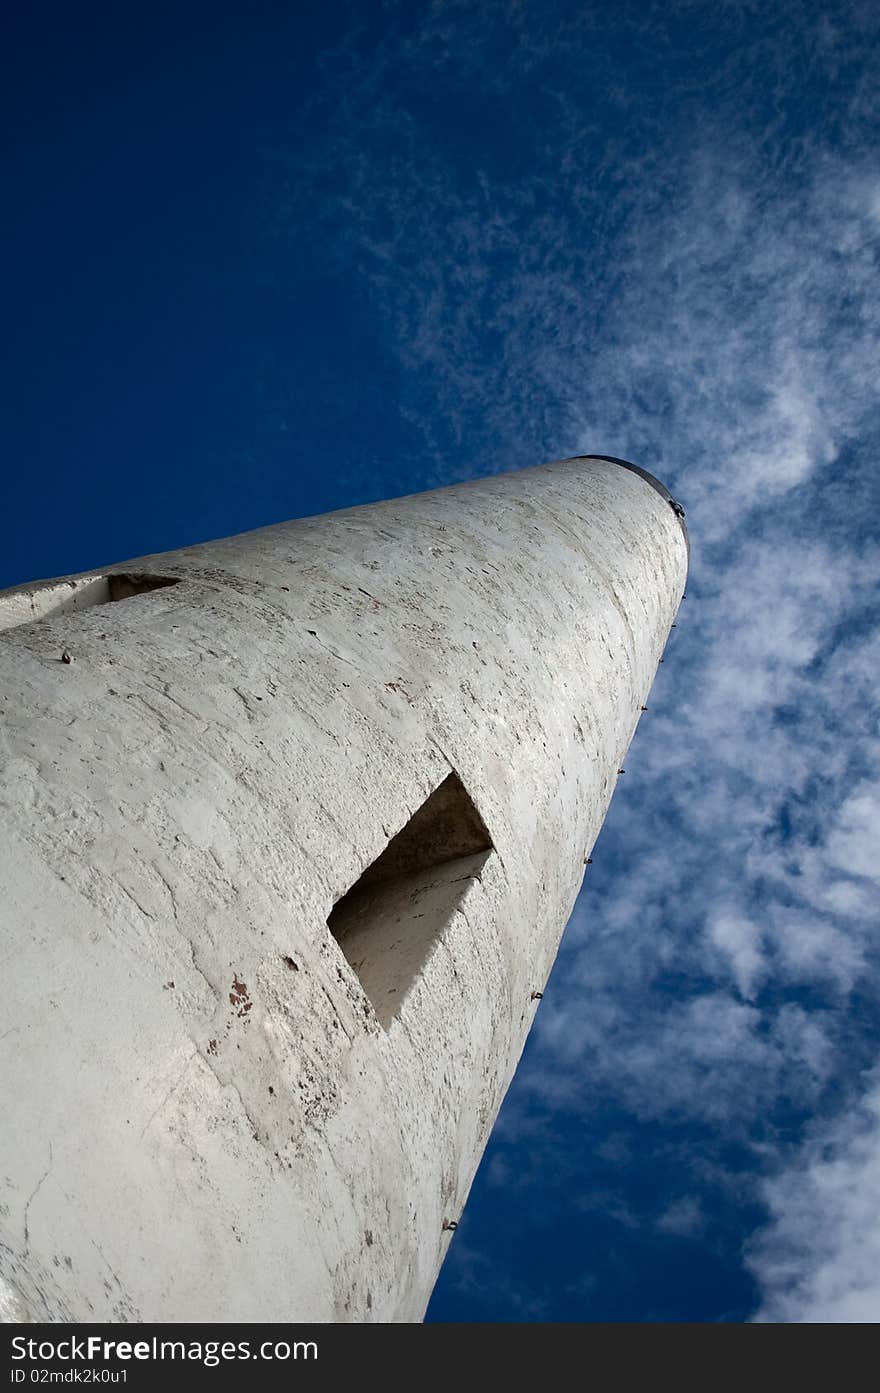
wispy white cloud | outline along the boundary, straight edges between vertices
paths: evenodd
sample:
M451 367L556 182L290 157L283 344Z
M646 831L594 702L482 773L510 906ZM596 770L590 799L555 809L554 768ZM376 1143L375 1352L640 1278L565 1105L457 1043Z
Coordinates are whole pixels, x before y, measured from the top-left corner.
M693 1196L684 1196L671 1201L656 1220L656 1228L662 1232L681 1237L695 1237L704 1230L706 1219L700 1200Z
M838 809L826 845L827 856L832 867L847 874L868 879L876 883L880 881L880 844L877 839L880 826L880 780L861 782L853 792L846 797Z
M880 1104L880 1085L875 1078L867 1089L861 1107L819 1131L807 1145L798 1165L766 1183L765 1194L773 1219L752 1248L750 1261L765 1293L758 1319L768 1321L875 1322L880 1318Z
M757 985L768 969L762 949L762 931L760 927L737 912L728 913L722 905L708 924L709 941L727 960L739 994L746 999L752 999Z

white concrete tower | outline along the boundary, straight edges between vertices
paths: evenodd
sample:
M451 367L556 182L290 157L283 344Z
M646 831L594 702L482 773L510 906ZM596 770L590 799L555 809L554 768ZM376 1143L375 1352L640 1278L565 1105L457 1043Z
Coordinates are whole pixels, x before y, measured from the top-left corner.
M0 794L3 966L0 1286L9 1320L410 1321L421 1319L500 1104L513 1074L684 588L688 550L680 509L653 477L623 462L590 456L301 521L0 594Z

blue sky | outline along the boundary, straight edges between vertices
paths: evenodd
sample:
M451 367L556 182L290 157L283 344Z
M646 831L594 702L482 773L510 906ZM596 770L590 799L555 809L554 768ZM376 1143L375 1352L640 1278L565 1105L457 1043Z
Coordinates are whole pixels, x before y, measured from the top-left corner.
M880 323L877 12L873 4L639 3L503 0L338 4L22 7L5 22L6 247L3 434L5 499L0 585L75 570L313 512L589 451L624 456L655 472L685 502L694 550L688 594L529 1042L430 1308L432 1320L876 1320L880 1314L880 956L877 931L880 743L878 739L877 332Z

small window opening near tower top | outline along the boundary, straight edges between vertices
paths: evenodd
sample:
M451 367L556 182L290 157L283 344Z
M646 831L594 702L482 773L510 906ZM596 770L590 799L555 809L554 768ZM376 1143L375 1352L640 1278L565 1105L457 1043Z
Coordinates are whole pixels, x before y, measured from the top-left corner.
M477 879L493 849L488 830L458 775L453 771L432 793L332 909L327 924L359 980L382 1025L388 1029L431 953L469 888Z
M60 581L42 585L31 585L0 594L0 631L10 629L41 620L69 614L98 605L122 600L179 583L179 578L122 572Z

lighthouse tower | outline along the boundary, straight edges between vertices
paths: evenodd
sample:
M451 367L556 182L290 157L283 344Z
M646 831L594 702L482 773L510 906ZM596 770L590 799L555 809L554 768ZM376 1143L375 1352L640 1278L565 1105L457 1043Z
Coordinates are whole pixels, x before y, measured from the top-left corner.
M0 936L3 958L0 1298L7 1319L42 1321L413 1321L421 1319L495 1118L519 1058L684 588L688 550L680 508L652 476L622 461L588 456L280 526L0 593Z

